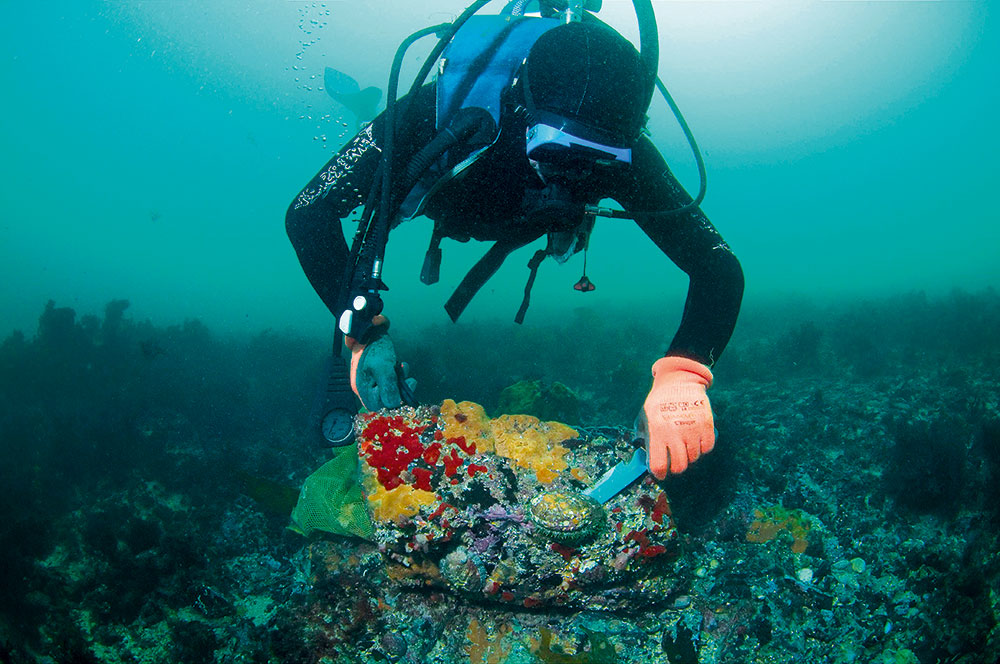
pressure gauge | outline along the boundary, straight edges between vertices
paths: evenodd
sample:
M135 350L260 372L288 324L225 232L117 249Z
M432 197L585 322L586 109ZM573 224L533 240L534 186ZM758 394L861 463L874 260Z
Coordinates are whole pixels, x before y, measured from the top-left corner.
M321 431L324 439L332 446L337 447L347 445L352 443L354 439L354 414L344 409L332 409L323 418L321 422Z

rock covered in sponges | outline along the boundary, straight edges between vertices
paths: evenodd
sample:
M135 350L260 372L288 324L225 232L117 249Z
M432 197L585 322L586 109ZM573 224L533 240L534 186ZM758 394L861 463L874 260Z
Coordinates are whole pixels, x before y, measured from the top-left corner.
M668 575L677 552L677 537L666 496L651 479L637 483L602 507L581 493L609 468L632 455L631 436L591 434L525 415L504 415L491 420L479 404L448 401L437 407L404 408L360 415L357 424L362 485L374 528L374 538L386 561L388 577L403 586L442 587L469 598L532 608L547 605L586 608L611 608L670 600L674 580Z

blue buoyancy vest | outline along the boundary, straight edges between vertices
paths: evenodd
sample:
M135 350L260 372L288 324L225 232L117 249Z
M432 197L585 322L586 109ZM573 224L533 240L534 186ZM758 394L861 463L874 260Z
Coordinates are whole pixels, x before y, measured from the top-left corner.
M415 182L399 208L399 222L420 215L428 200L443 187L481 158L498 140L502 126L501 117L505 91L510 89L531 48L542 34L562 24L559 19L502 14L491 16L472 16L456 33L439 61L436 83L436 130L439 137L447 130L461 125L460 115L474 111L482 118L484 110L492 120L492 130L486 139L480 134L475 145L458 143L434 158ZM511 231L495 242L466 275L447 302L445 308L452 320L456 320L478 290L496 271L511 252L539 238L539 230L522 229ZM420 278L425 284L437 282L441 258L440 241L447 234L436 221ZM529 303L529 295L540 263L548 253L540 248L528 263L530 271L521 306L515 317L515 322L521 323Z
M481 157L499 138L502 95L511 85L518 69L526 58L531 47L541 35L560 24L559 19L502 15L472 16L457 32L439 60L436 82L436 128L439 133L447 128L462 110L474 108L483 109L492 117L497 131L486 144L470 149L459 146L430 165L406 197L400 208L401 220L410 219L420 214L427 200L445 184Z

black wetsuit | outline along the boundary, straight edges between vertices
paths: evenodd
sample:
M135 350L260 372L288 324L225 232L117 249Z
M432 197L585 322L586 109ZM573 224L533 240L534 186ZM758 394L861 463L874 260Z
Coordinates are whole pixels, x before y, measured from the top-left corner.
M666 353L686 356L712 366L730 339L742 300L743 278L740 264L713 225L699 209L680 215L642 216L635 222L671 260L691 278L681 324ZM381 114L341 149L294 199L286 215L286 229L307 277L330 311L337 317L344 306L338 299L349 252L340 221L364 202L382 155L377 143L384 125ZM496 239L523 211L524 189L542 186L525 157L524 120L508 114L500 139L469 171L460 183L449 185L447 192L437 194L428 204L423 214L445 225L459 239ZM593 200L612 198L629 211L672 210L690 201L649 139L643 136L633 150L632 166L588 184L593 190ZM399 115L407 123L398 130L394 158L394 173L402 172L417 150L432 140L434 132L434 88L432 84L418 91L412 108Z

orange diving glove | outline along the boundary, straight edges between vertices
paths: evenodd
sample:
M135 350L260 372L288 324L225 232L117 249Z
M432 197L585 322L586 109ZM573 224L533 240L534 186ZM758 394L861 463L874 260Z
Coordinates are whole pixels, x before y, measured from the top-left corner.
M715 441L713 417L706 391L714 379L708 367L694 360L682 357L669 356L657 360L652 367L653 385L644 403L642 415L646 419L647 433L647 449L650 472L659 479L664 479L668 470L676 475L686 470L689 464L713 449Z

